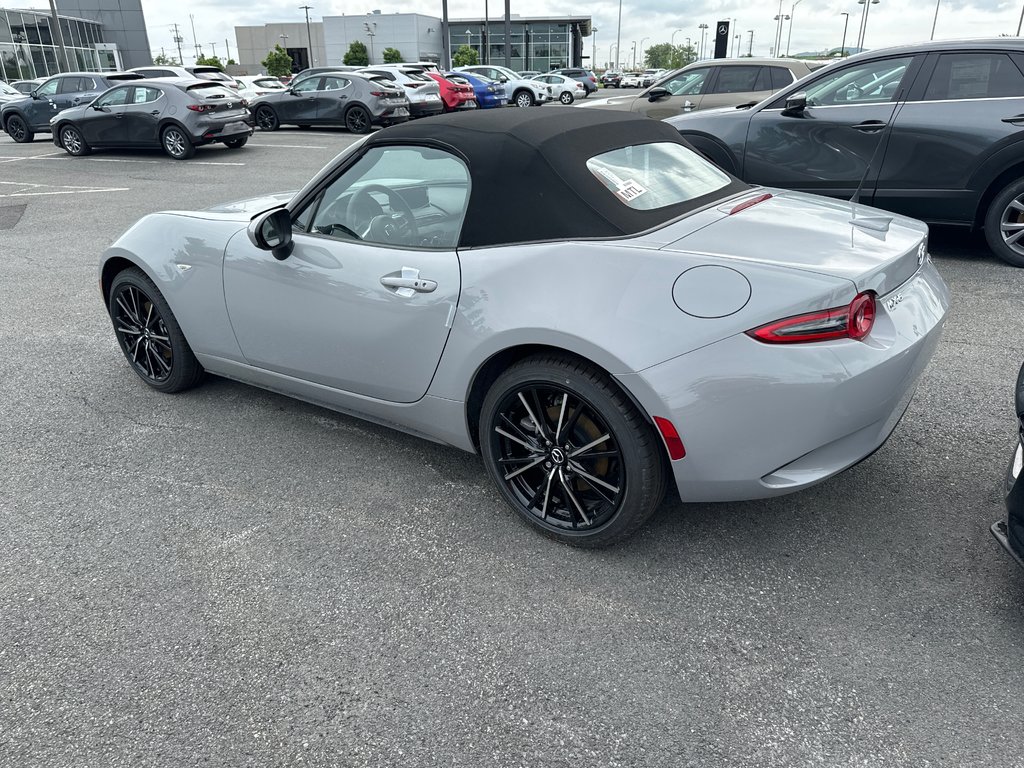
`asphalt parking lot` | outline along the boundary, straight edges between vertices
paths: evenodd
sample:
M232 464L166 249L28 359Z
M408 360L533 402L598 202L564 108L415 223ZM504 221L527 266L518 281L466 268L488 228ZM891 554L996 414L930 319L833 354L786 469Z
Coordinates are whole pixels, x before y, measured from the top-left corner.
M998 548L987 527L1004 513L999 489L1013 443L1012 384L1024 356L1024 274L988 255L981 236L935 229L931 241L936 263L953 291L953 305L941 346L894 437L870 459L815 489L765 502L689 505L668 499L650 525L624 546L597 552L572 550L548 541L519 524L488 483L479 458L246 386L218 379L173 398L151 392L125 365L98 294L96 269L102 249L138 218L154 210L192 208L299 186L353 139L341 130L258 132L242 150L206 147L185 163L152 150L70 157L42 138L24 146L0 138L0 766L828 766L1024 766L1019 730L1024 717L1024 573Z

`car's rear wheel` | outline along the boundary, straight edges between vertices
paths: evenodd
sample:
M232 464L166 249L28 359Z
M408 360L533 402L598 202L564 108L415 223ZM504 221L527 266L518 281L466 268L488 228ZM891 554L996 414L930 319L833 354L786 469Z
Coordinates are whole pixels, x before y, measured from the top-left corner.
M514 364L497 378L485 397L480 416L480 441L485 467L505 500L528 524L552 538L574 546L596 547L611 544L631 535L647 521L661 501L665 488L665 469L660 440L627 396L613 384L607 375L587 363L556 355L537 355Z
M274 131L278 129L280 125L276 112L271 108L267 106L260 106L256 111L254 117L259 128L263 131Z
M348 131L354 134L365 134L369 132L372 124L370 116L366 109L360 106L353 106L346 112L345 119L345 125Z
M530 92L526 90L521 90L515 94L514 99L515 106L521 108L525 108L533 106L535 100Z
M165 128L161 135L161 143L163 148L167 155L177 160L184 160L192 157L195 153L195 147L190 138L183 129L173 125Z
M6 122L6 131L16 143L24 143L31 142L34 138L34 133L29 129L27 124L21 116L15 114L10 116Z
M67 153L74 156L82 156L90 153L91 149L80 132L75 126L67 125L60 129L58 140Z
M986 239L992 251L1003 260L1016 267L1024 267L1024 180L1019 180L1010 184L1000 191L992 201L986 213L984 228Z
M130 268L118 273L111 286L108 309L120 347L132 368L146 384L159 391L166 393L178 392L195 386L203 377L203 370L189 346L169 306L153 282L138 268Z
M559 97L559 101L563 104L568 105L574 103L574 97L572 93L568 91L563 91Z
M243 136L243 137L232 139L227 140L223 143L229 148L234 149L238 149L244 147L247 143L249 136Z

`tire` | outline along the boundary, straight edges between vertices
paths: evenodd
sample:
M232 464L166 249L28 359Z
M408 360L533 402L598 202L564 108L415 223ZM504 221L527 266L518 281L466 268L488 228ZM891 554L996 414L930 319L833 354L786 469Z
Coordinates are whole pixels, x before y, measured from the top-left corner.
M604 547L631 536L649 519L664 496L666 481L664 450L659 437L631 401L602 371L587 363L559 355L546 354L528 357L512 365L497 378L484 399L479 423L481 451L486 469L504 499L528 525L559 542L582 547Z
M166 154L176 160L185 160L191 158L195 153L195 147L187 133L182 129L174 125L169 125L161 133L161 144Z
M249 138L248 136L241 137L224 141L225 146L231 149L237 149L241 148L245 146Z
M14 114L9 117L6 122L6 131L16 143L27 143L33 141L34 137L34 133L29 128L24 119L20 115Z
M1012 182L1002 189L990 203L985 215L984 226L985 237L993 253L1008 263L1016 267L1024 267L1024 179Z
M370 132L372 125L371 119L367 110L361 106L356 105L349 108L345 115L345 127L350 133L357 134L365 134Z
M131 267L117 274L111 285L108 309L119 345L129 364L138 376L153 389L166 393L180 392L196 386L203 378L204 372L188 344L169 306L155 285L139 268Z
M559 97L559 101L564 105L568 105L572 104L575 100L573 94L568 91L563 91Z
M590 91L586 89L585 89L584 93L582 97L584 99L588 98L590 94Z
M532 107L536 101L530 91L523 89L514 94L513 101L516 107L523 108Z
M91 149L84 139L79 129L72 125L64 125L59 130L59 137L60 144L65 150L69 154L73 156L82 156L90 153Z
M254 115L255 120L261 131L275 131L280 127L280 123L275 111L271 107L263 105L258 107Z

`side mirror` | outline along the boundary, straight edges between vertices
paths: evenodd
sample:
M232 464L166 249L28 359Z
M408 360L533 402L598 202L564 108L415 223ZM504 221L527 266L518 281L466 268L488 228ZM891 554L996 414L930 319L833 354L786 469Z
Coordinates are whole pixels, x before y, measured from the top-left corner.
M34 90L29 94L32 99L34 100L38 100L42 99L42 96L38 94L38 92Z
M273 209L260 214L252 219L247 229L247 234L251 242L259 249L270 251L277 260L285 260L291 253L293 248L292 235L292 223L289 211L284 207Z
M96 111L105 112L110 111L105 106L100 104L95 103L91 105L92 109Z
M502 76L499 78L499 82L505 84L503 83L507 83L509 81L507 77L503 76Z
M782 114L788 116L794 116L802 113L807 107L806 92L799 92L787 97Z
M667 97L671 95L667 89L660 87L649 89L647 95L650 102L654 102Z

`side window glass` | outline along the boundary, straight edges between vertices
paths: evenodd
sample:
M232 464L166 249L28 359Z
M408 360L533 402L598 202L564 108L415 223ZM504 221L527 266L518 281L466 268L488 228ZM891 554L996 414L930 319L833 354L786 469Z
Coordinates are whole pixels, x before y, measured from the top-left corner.
M319 87L323 78L317 77L312 77L300 82L294 89L296 92L313 92L319 90L323 90Z
M807 106L828 106L854 104L883 103L893 100L913 57L904 57L866 62L830 72L806 88Z
M924 100L966 99L1012 97L1024 97L1024 77L1008 55L992 53L956 53L941 55L923 97Z
M54 78L41 85L37 91L38 94L42 96L52 96L56 94L61 78Z
M759 67L759 73L754 86L754 91L768 91L772 90L770 73L768 67Z
M106 107L123 105L127 104L130 87L123 87L109 91L98 99L97 105Z
M77 77L64 77L61 80L58 92L62 94L75 93L83 90L81 87L81 78Z
M131 100L132 104L144 104L156 101L160 97L161 93L158 89L143 87L135 87Z
M682 73L662 85L673 95L696 95L701 93L711 68L701 68Z
M772 90L779 90L792 84L794 80L792 73L787 69L782 67L770 66L768 69L771 76Z
M340 90L346 87L349 83L349 81L338 77L325 77L323 86L320 90L329 91Z
M754 91L760 68L755 66L721 66L719 70L718 80L714 88L714 93L721 94L740 93Z
M468 201L470 181L468 170L462 161L450 153L433 148L392 146L373 148L327 188L321 197L312 224L312 232L341 240L372 243L410 248L454 248L457 244ZM298 217L300 221L308 214L304 212Z

